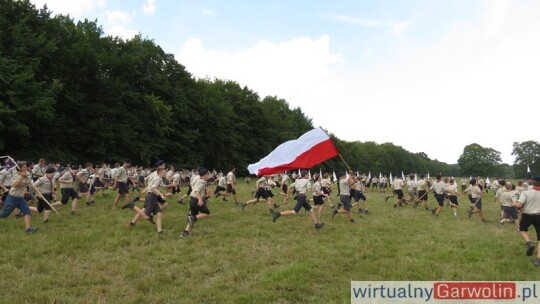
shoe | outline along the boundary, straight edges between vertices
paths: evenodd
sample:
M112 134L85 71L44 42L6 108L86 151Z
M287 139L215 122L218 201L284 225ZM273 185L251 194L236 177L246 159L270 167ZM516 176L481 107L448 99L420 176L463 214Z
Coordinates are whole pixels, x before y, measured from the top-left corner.
M76 215L76 211L71 211L70 214L74 216Z
M501 228L502 228L503 224L502 220L501 220L499 221L498 222L498 227Z
M221 199L224 201L229 201L224 197Z
M241 204L241 208L243 212L244 210L247 205L245 202Z
M163 230L159 231L158 230L158 235L163 235L164 234Z
M471 218L472 216L473 210L471 209L470 208L467 212L468 217Z
M369 213L368 209L364 209L364 214L368 215Z
M431 211L432 215L434 215L435 217L436 213L436 209L432 209Z
M397 204L395 204L394 203L393 208L397 208Z
M214 197L216 198L222 195L220 194L222 193L216 193Z
M184 204L183 199L179 199L181 200L178 200L178 204Z
M352 223L355 223L355 220L354 219L350 219L351 224Z
M135 223L134 223L130 221L128 225L128 227L131 227L135 226Z
M24 214L21 212L20 212L14 216L18 219L24 217Z
M189 232L185 230L184 230L181 235L180 238L183 239L187 237L188 235L189 237Z
M489 223L488 222L486 219L482 218L481 221L485 223Z
M86 202L86 205L89 206L91 205L91 202Z
M334 219L336 215L337 213L338 215L338 210L333 210L332 215L332 219Z
M540 259L536 258L533 262L533 264L535 267L539 267L540 265Z
M154 223L153 218L151 215L147 220L148 222L154 225L155 225L155 221Z
M29 227L30 228L26 229L26 233L31 234L32 234L38 231L40 229L36 227L31 227L33 226Z
M191 215L190 214L187 218L188 223L191 228L195 227L194 226L195 221L193 216Z
M532 256L533 253L535 248L534 244L530 241L526 243L527 248L526 251L526 255L528 256Z
M280 205L274 204L274 209L276 209L280 207Z
M315 223L315 228L318 232L319 231L324 227L324 223L318 223L316 225Z
M131 201L129 202L122 207L122 209L133 209L133 208L135 205L134 201Z
M413 208L417 208L418 207L418 203L415 201L413 204Z
M43 220L43 223L48 223L49 221L50 220L47 219Z
M281 215L281 213L279 212L274 212L272 217L272 221L275 222L276 222L276 221Z
M365 212L361 209L358 209L359 214L363 214Z
M336 210L342 209L341 208L343 205L340 203L338 203L336 207Z

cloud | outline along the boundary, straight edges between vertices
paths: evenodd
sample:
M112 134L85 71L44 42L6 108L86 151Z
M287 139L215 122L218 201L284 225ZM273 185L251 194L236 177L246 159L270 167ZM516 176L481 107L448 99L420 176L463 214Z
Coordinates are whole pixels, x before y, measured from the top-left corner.
M147 0L146 4L144 5L143 6L143 10L144 14L149 15L153 15L155 11L155 6L156 0Z
M208 16L214 16L218 14L213 10L206 7L202 7L204 8L201 8L201 11L203 15Z
M466 145L474 143L493 148L501 153L503 161L511 163L514 158L510 155L513 141L529 140L532 136L515 124L513 119L528 119L529 113L539 112L537 81L540 77L540 38L537 34L540 30L540 3L533 1L486 1L479 18L472 24L462 24L455 27L427 48L417 49L409 55L379 66L374 70L358 72L340 79L346 83L346 95L341 96L350 107L354 105L350 95L362 101L361 112L380 114L362 116L363 123L374 127L375 132L366 132L360 138L378 141L385 140L399 144L414 152L425 152L430 156L451 163L455 163ZM347 131L345 126L337 125L337 133L350 141L359 135L355 132ZM330 110L328 115L338 115Z
M367 27L381 27L388 28L392 32L396 34L400 34L408 29L410 25L410 21L384 21L375 19L365 18L357 18L342 14L328 14L327 17L331 20L338 23L349 24L358 24Z
M120 11L105 11L104 31L108 35L114 36L118 36L122 38L127 39L131 38L138 34L137 30L131 28L132 26L132 22L136 14Z
M200 39L194 38L189 39L176 54L177 60L186 66L189 71L199 78L207 77L233 80L242 85L247 85L263 97L269 95L278 95L291 101L294 106L324 97L326 88L339 88L334 69L339 67L343 62L342 54L332 54L329 49L329 36L323 36L315 40L307 37L303 37L284 42L276 43L263 40L253 47L234 53L206 49Z
M79 0L75 1L71 0L31 0L32 3L36 5L37 8L41 8L45 5L55 14L69 15L74 18L79 18L84 12L88 11L92 11L95 9L104 7L106 4L106 0Z

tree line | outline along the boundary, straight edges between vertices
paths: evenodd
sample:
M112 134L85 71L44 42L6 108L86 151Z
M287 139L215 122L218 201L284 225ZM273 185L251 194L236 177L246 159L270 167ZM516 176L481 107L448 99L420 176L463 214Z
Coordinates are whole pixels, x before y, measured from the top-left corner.
M121 161L127 157L137 164L148 165L160 158L179 167L190 168L198 165L225 170L236 165L240 174L247 173L246 166L257 161L283 142L297 137L313 128L312 120L304 114L300 108L290 108L286 100L273 96L262 97L252 90L233 81L217 79L196 79L170 54L166 53L152 40L138 35L131 39L106 36L97 21L75 21L67 16L59 15L52 16L46 7L37 8L27 0L0 0L0 153L13 155L21 159L34 159L41 157L56 161L75 162ZM333 136L335 144L352 169L362 172L431 172L458 176L466 171L459 170L467 164L448 164L431 159L423 153L412 153L390 143L360 142L345 142ZM315 170L346 169L341 159L336 158L318 166ZM500 160L490 170L501 170Z

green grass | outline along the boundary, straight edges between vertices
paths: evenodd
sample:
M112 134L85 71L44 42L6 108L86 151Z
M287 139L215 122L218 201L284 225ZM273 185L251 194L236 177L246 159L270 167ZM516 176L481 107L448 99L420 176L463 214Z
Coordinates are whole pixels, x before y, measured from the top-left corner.
M11 218L0 220L0 237L2 264L0 303L311 303L350 303L350 280L537 280L539 270L532 267L531 258L525 256L523 242L513 225L497 228L499 207L494 204L492 193L484 199L485 214L490 223L481 223L477 217L467 218L468 202L461 197L459 215L456 219L446 206L437 219L422 208L415 209L408 207L394 209L379 193L367 193L371 215L360 215L355 211L356 223L350 223L344 215L331 219L328 203L323 218L326 225L322 231L316 232L304 210L297 216L281 217L273 224L265 203L249 206L243 211L232 203L214 199L208 204L212 212L210 219L198 221L189 238L180 241L179 236L186 224L187 205L177 205L176 197L169 199L170 206L164 213L164 235L158 237L155 227L142 220L132 229L127 225L135 212L124 210L112 210L113 192L108 197L98 194L97 205L89 207L81 202L77 216L69 216L69 206L59 207L62 216L51 215L50 223L42 224L42 215L34 214L32 223L41 229L34 235L25 235L22 219ZM251 189L241 184L240 199L247 200ZM279 209L285 210L294 206L290 203ZM430 197L431 206L435 205L434 198ZM535 237L533 228L530 237Z

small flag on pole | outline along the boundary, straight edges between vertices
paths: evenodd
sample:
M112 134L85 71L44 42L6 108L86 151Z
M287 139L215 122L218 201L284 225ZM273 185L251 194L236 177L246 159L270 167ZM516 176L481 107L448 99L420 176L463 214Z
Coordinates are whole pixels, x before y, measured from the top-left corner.
M15 168L16 168L16 163L12 158L8 156L5 162L5 166L2 172L9 172Z
M531 173L531 171L528 163L527 165L527 173Z
M337 181L337 177L335 171L333 171L333 181L336 182Z
M371 173L369 170L368 178L369 182L371 179Z
M389 176L390 182L390 184L393 185L393 180L392 173L391 172Z

